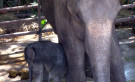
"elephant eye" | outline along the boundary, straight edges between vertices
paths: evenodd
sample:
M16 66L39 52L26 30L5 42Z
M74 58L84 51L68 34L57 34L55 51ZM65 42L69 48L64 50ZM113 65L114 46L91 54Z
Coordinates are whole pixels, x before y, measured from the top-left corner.
M82 18L80 14L76 13L75 15L78 21L83 22Z
M76 16L77 18L81 19L80 15L77 13Z

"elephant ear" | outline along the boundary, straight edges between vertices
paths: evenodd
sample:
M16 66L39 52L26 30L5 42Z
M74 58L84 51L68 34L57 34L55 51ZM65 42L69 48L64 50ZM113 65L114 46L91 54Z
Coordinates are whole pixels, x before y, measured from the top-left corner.
M54 17L54 0L40 0L41 8L41 10L44 15L47 19L47 20L51 25L53 28L55 33L57 34L56 31L56 27Z

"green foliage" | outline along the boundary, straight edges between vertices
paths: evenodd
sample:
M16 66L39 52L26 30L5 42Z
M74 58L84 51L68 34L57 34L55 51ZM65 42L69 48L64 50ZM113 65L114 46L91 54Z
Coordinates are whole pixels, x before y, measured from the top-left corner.
M47 19L43 19L45 20L41 20L41 28L42 30L47 22Z

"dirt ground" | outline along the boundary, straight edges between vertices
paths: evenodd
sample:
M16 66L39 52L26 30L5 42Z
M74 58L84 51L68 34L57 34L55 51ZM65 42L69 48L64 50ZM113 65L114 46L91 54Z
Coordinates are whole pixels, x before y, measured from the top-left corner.
M38 37L35 35L26 35L28 36L24 36L20 37L16 40L12 42L0 43L0 82L28 82L28 80L21 80L21 78L22 77L18 76L14 78L8 78L9 74L8 72L13 69L18 71L24 69L28 70L27 64L24 60L24 56L23 51L24 48L27 44L32 43L38 40ZM117 29L116 31L118 35L119 40L120 42L119 41L122 50L124 62L125 68L125 73L127 80L127 82L135 82L135 52L134 48L135 50L135 35L131 33L131 29L124 28L126 29ZM54 42L58 42L57 36L54 34L52 35L48 35L43 37L43 40L48 40L48 39ZM87 82L92 82L90 81L89 81Z

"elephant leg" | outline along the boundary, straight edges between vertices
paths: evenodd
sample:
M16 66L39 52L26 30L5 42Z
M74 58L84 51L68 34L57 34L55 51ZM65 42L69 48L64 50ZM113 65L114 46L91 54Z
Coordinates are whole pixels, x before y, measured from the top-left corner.
M43 72L43 82L50 82L49 73L46 69L44 65Z
M69 73L68 76L69 74L68 79L69 77L68 81L66 79L66 82L84 82L86 81L85 75L84 62L84 48L82 42L80 42L77 40L71 40L73 41L72 44L71 43L69 47L64 47L68 49L64 49L66 50L67 62L68 60Z
M32 82L33 72L33 63L28 63L29 71L29 82Z
M43 65L41 64L35 64L33 65L33 69L34 77L33 82L42 82L43 76Z
M55 82L61 82L61 79L60 78L56 78L52 81Z
M126 82L125 76L124 73L124 67L123 63L122 56L119 44L118 45L118 41L116 37L112 37L112 40L111 51L112 49L111 54L112 52L111 59L111 82Z

